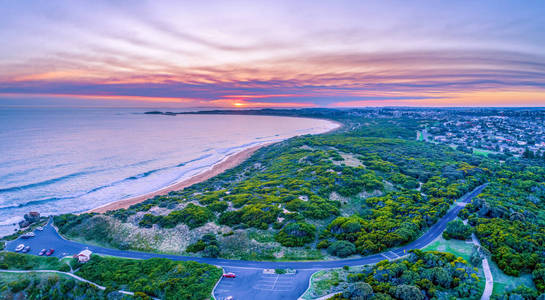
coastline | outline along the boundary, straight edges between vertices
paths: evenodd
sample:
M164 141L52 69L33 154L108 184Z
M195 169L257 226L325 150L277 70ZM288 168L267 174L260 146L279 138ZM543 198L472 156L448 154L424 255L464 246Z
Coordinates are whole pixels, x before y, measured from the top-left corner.
M116 201L94 208L85 212L86 213L105 213L109 211L121 209L126 209L135 204L139 203L156 196L166 195L173 191L183 190L183 189L198 183L203 182L224 172L229 169L234 168L246 160L258 150L263 147L276 143L275 141L254 146L228 156L210 168L185 180L146 194ZM338 129L344 125L338 121L326 120L338 126L329 130L317 134L325 134Z
M273 143L267 143L248 148L246 149L228 156L210 168L204 171L182 181L163 188L153 192L109 203L87 211L87 213L104 213L108 211L126 208L156 196L167 195L169 192L181 190L190 186L207 180L222 173L227 170L237 166L243 162L259 149L265 146Z

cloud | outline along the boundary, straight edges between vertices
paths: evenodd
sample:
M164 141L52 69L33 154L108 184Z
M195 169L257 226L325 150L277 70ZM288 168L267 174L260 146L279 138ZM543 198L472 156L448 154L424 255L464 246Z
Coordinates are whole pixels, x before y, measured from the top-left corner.
M5 12L21 11L17 18L8 15L1 21L0 38L9 42L0 51L0 93L7 95L57 95L91 97L165 100L166 104L173 99L193 99L183 104L269 106L281 105L306 106L364 105L371 102L430 103L460 99L459 95L499 92L526 97L528 92L538 94L545 89L545 39L540 34L544 21L536 17L543 11L543 6L506 3L498 5L447 3L431 5L416 3L408 9L395 1L382 1L363 4L349 1L335 2L282 2L268 3L237 1L227 4L219 2L212 4L167 2L124 5L98 1L88 4L63 4L52 1L24 10L25 4L13 4Z

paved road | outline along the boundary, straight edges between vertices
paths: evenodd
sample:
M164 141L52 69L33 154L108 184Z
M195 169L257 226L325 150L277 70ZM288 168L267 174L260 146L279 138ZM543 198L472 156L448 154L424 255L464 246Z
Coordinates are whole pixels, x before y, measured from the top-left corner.
M463 208L463 204L468 203L484 189L485 185L481 185L458 200L462 205L456 205L424 234L419 238L407 245L378 254L351 259L324 261L303 261L281 262L231 260L216 258L204 258L123 250L113 249L84 244L62 238L55 229L50 222L41 232L36 231L36 237L28 239L19 239L9 242L5 248L9 251L13 251L18 244L23 243L31 246L30 254L36 254L43 248L55 248L54 256L61 257L78 253L84 249L88 249L98 254L137 259L146 259L156 257L161 257L181 261L193 261L220 266L227 270L237 270L238 274L236 289L248 291L248 295L253 295L249 290L256 289L252 279L255 275L251 269L268 269L287 268L299 270L292 280L297 283L289 296L286 293L285 297L279 296L285 293L281 291L259 292L260 296L244 298L263 299L271 300L276 299L295 299L303 292L296 294L302 286L300 282L306 281L304 289L308 283L308 279L315 270L334 268L345 266L356 266L376 263L385 259L396 259L406 254L409 250L422 248L439 236L445 228L447 223L455 219L459 211ZM220 289L224 280L218 285ZM248 284L242 284L246 279ZM273 296L268 294L278 295Z

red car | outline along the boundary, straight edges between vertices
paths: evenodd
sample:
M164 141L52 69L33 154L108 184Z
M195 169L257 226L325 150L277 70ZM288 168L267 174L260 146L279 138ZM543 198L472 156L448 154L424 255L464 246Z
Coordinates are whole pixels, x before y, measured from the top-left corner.
M54 249L50 249L46 251L45 255L49 256L53 254L54 253Z
M230 272L228 273L223 274L223 277L228 278L235 278L236 276L234 273Z

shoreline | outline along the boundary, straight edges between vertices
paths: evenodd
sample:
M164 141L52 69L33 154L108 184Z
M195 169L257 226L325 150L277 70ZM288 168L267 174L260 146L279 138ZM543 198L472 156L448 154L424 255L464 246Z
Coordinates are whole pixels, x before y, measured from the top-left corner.
M105 213L109 211L121 209L126 209L135 204L140 203L148 199L158 196L167 195L169 192L182 190L195 184L203 182L243 163L258 150L263 147L271 145L278 142L268 142L248 148L228 156L208 169L204 171L179 182L149 193L125 199L118 200L86 211L83 213ZM342 123L330 120L326 120L338 126L328 130L317 134L325 134L343 127Z
M149 193L109 203L87 211L84 213L104 213L108 211L125 208L125 209L133 205L154 197L157 196L167 195L170 191L178 191L198 183L203 182L222 173L227 170L237 166L243 162L259 149L273 143L265 143L265 144L254 146L228 156L208 169L204 170L204 171L179 182Z

